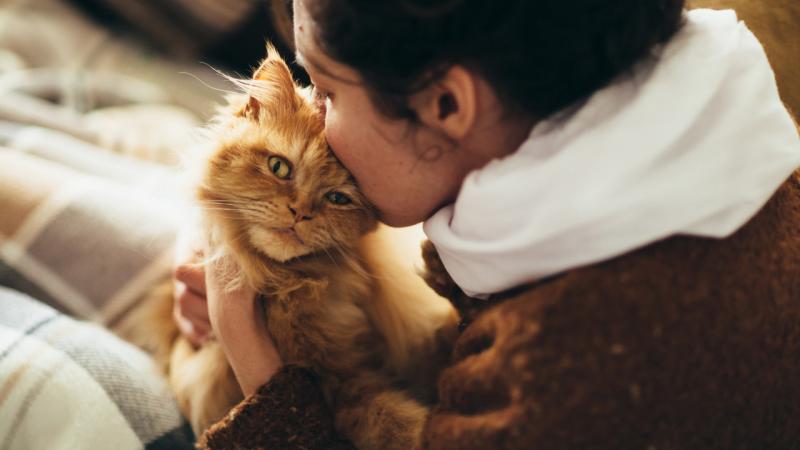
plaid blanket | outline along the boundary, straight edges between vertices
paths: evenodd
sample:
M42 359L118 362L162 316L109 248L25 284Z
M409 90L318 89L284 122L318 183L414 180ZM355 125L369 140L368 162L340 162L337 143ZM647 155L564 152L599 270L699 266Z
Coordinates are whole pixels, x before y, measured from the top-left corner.
M85 144L67 146L68 138L43 130L38 130L44 140L41 146L30 145L27 151L0 147L0 237L0 284L20 290L75 316L109 325L114 323L157 283L170 276L175 233L184 215L178 201L169 194L176 191L170 180L174 177L169 170L93 149ZM52 157L61 161L41 157L50 148L54 149ZM81 171L67 164L84 164L86 171ZM113 177L100 176L92 171Z
M193 436L190 428L180 414L155 366L148 356L98 326L73 320L30 298L5 288L0 288L0 302L2 309L0 316L0 449L116 449L193 449Z
M184 202L177 198L175 167L160 163L175 163L177 151L188 143L199 118L212 109L220 94L178 72L182 69L159 57L148 55L134 43L118 39L57 0L28 0L0 6L0 57L0 97L0 284L17 289L75 316L112 325L149 289L170 274L172 245L177 227L184 220ZM189 70L200 75L199 65Z
M0 329L0 449L92 449L191 448L194 438L150 357L114 336L100 325L112 326L155 285L170 277L174 237L187 212L177 193L175 167L175 153L199 121L212 110L220 94L180 72L185 71L209 81L200 65L185 68L149 53L131 41L122 40L89 23L57 0L28 0L0 5L0 287ZM80 322L61 313L94 323Z

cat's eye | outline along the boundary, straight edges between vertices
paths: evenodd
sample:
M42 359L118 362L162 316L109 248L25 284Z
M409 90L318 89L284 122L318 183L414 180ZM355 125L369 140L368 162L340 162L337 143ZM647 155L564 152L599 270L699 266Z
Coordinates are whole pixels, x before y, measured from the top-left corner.
M291 167L288 161L283 158L276 156L272 156L268 158L268 165L271 172L276 176L281 179L289 179L291 175Z
M326 194L327 200L335 204L340 205L344 205L349 204L353 201L348 196L340 192L337 191L333 191Z

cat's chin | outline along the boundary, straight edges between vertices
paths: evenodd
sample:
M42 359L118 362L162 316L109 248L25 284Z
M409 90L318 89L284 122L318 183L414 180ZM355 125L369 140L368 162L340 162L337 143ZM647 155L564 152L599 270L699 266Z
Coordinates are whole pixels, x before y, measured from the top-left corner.
M251 228L249 232L251 244L262 253L270 258L280 262L283 262L309 254L313 251L293 232L283 229L273 229L261 227Z

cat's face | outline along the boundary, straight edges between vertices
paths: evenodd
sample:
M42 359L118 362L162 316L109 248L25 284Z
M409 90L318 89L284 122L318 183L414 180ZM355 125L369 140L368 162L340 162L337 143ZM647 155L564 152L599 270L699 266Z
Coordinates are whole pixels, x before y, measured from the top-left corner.
M243 84L249 93L232 99L230 108L219 116L211 132L215 147L207 163L199 191L200 202L221 225L261 253L277 261L285 261L311 253L328 251L333 247L354 247L360 236L375 227L374 211L358 190L351 176L330 151L323 132L322 116L310 100L294 85L288 67L272 49L269 56L256 71L253 80Z

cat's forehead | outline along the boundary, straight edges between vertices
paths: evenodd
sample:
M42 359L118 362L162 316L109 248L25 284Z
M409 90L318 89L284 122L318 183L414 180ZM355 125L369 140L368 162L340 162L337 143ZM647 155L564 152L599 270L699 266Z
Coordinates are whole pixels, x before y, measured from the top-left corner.
M298 182L307 183L317 182L331 184L343 184L348 182L350 178L349 174L331 152L322 133L313 133L297 128L293 129L289 127L283 129L264 127L257 127L257 129L250 130L244 143L250 152L255 152L283 157L292 165L294 176Z

